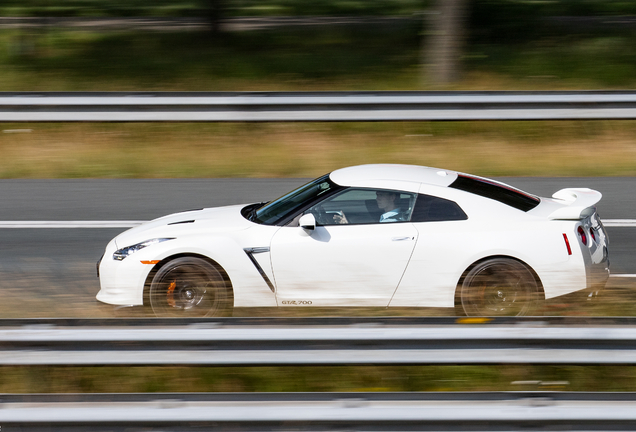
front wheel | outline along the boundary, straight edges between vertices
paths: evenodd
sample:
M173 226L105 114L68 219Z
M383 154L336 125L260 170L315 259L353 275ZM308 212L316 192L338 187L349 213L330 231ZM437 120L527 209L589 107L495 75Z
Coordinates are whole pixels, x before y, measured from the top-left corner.
M149 301L153 314L158 317L200 317L227 316L232 310L231 288L221 272L212 264L200 258L188 257L182 257L170 261L160 268L154 276L149 287Z
M541 295L539 285L533 274L527 266L520 262L509 258L492 258L477 264L467 273L460 286L461 310L468 316L524 316L531 315L536 312Z

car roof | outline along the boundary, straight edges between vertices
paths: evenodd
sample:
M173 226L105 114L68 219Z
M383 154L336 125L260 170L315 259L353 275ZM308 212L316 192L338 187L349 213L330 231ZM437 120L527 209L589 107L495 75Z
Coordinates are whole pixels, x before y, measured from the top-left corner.
M342 186L350 186L361 182L386 180L419 183L423 183L445 187L449 185L458 178L458 173L454 171L422 166L399 164L370 164L348 167L333 171L330 175L331 180Z

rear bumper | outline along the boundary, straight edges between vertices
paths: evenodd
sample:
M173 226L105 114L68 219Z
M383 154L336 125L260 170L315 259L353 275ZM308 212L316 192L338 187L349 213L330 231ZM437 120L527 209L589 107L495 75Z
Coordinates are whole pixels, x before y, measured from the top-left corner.
M586 297L586 299L591 301L596 299L603 291L605 288L608 278L603 279L605 280L600 280L596 283L589 285L587 289L583 291ZM609 278L609 272L608 275Z
M586 220L581 221L586 233L590 233L587 247L582 245L586 265L587 291L592 295L604 288L610 276L609 243L609 239L600 219L596 213Z
M585 291L589 293L588 297L592 298L598 295L605 287L607 283L610 276L609 259L604 262L594 264L588 268L587 275L587 287Z

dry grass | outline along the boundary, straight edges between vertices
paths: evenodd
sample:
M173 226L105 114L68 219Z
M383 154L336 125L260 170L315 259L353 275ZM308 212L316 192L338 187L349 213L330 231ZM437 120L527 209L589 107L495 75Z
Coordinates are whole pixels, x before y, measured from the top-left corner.
M75 268L53 269L37 270L43 264L30 261L28 268L17 271L3 271L3 276L0 282L0 316L4 319L17 318L62 318L66 317L81 318L106 318L115 316L112 308L103 306L95 300L95 294L99 289L99 283L94 273L81 266ZM55 278L56 274L64 272L75 275L72 279L68 277ZM52 262L50 266L60 265Z
M51 275L52 271L42 272L35 270L7 273L0 282L0 317L5 318L101 318L124 317L137 318L151 316L150 312L141 307L129 308L117 308L97 302L94 297L98 289L98 280L84 269L75 269L76 276L70 284L68 278L64 278L64 282L58 282ZM636 281L611 279L600 297L592 301L577 293L548 300L540 312L540 316L607 317L636 316L636 310L633 306L636 302ZM437 317L452 316L456 314L453 308L236 308L233 317L384 317L390 316ZM70 273L74 269L67 269Z
M615 176L636 174L636 123L631 121L571 122L361 123L198 124L54 124L4 125L0 138L0 178L110 178L313 177L346 165L369 163L408 163L440 167L484 175L521 176Z

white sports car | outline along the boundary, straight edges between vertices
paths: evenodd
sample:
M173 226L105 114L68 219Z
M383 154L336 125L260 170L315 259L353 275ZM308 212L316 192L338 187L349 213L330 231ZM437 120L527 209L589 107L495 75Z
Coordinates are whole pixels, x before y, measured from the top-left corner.
M191 317L228 315L234 307L455 307L458 314L473 316L526 315L534 313L541 300L583 290L593 293L603 288L609 276L608 238L594 205L602 198L599 192L584 188L562 189L549 198L538 197L493 180L435 168L405 165L362 165L335 170L271 202L195 210L159 218L126 231L111 241L98 265L101 288L96 299L112 305L146 305L160 317Z

